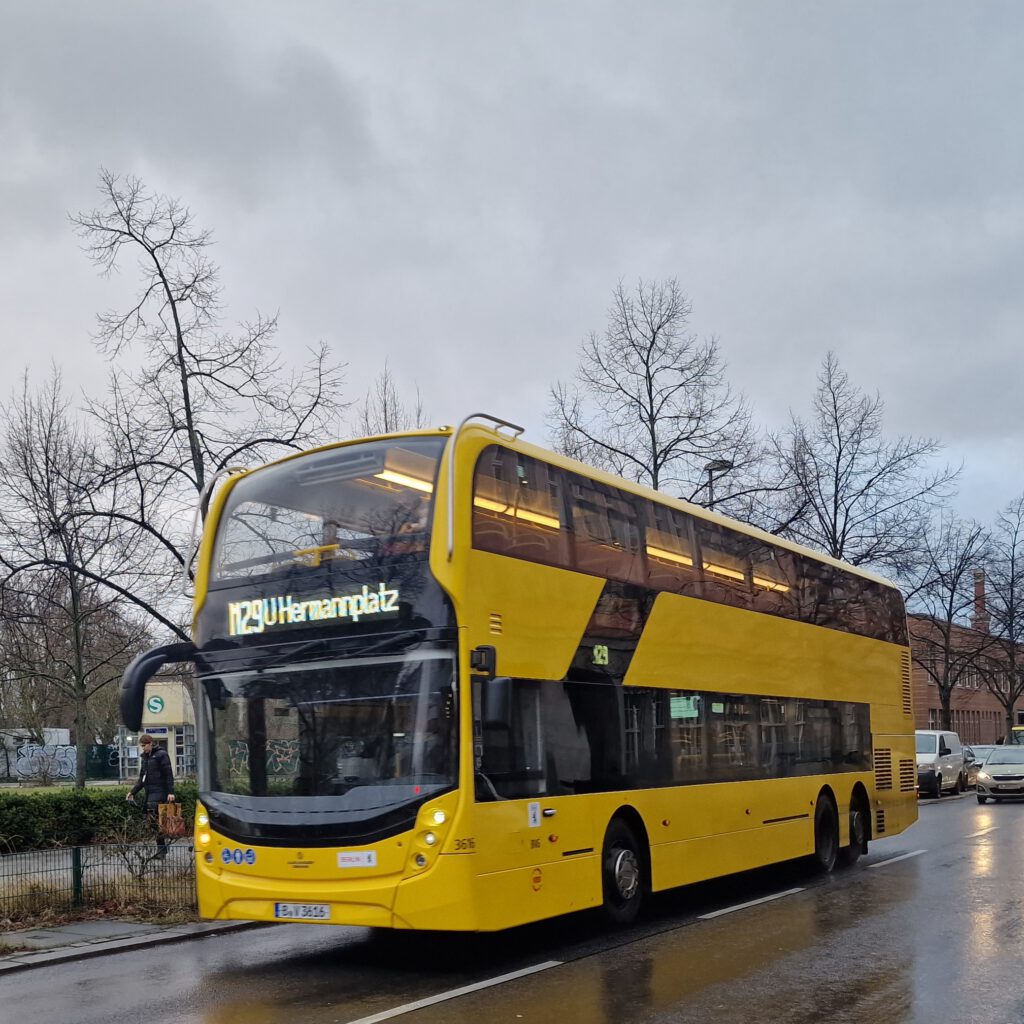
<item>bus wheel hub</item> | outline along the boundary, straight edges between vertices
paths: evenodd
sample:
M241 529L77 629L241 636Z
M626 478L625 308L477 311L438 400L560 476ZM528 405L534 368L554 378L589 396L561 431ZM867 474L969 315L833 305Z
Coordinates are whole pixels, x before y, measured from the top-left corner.
M635 853L631 850L620 850L616 853L614 865L614 878L620 897L624 900L630 900L636 896L639 885L639 869Z

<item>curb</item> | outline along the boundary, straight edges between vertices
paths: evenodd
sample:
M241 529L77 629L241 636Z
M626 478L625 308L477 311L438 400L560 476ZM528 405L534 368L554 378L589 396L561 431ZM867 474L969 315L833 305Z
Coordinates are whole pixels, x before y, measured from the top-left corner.
M84 943L60 948L16 953L0 959L0 977L13 972L141 949L219 934L270 926L270 922L252 921L232 922L201 922L196 925L177 926L160 933Z

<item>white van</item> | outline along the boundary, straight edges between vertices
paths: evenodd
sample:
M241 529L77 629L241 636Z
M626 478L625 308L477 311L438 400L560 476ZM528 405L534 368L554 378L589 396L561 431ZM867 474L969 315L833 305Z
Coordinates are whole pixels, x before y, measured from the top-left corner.
M964 754L960 738L956 733L949 730L917 730L915 734L918 783L918 793L939 797L945 789L958 795L966 786Z

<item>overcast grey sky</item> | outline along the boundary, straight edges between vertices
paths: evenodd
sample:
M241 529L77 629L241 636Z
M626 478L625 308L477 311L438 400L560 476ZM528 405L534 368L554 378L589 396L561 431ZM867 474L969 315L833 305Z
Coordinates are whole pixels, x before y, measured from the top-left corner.
M1019 115L1024 84L1024 6L1016 2L557 2L89 3L4 0L0 10L0 345L8 375L57 360L72 383L98 390L107 371L89 342L94 313L117 302L120 283L100 280L78 248L65 214L94 205L100 165L182 197L216 234L230 317L280 310L282 346L293 354L323 338L349 367L350 399L359 398L387 358L404 388L418 382L430 414L441 423L482 407L521 421L542 444L548 385L572 373L580 338L601 326L617 280L676 276L691 299L697 332L718 335L734 383L748 394L761 422L778 426L792 409L806 410L822 356L832 347L857 384L883 392L890 430L938 436L966 467L957 507L984 520L1024 488L1021 358L1024 142Z

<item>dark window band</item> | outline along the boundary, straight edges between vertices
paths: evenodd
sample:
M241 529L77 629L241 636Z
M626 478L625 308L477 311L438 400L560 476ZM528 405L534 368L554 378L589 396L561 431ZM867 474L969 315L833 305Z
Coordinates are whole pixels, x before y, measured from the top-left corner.
M908 644L903 599L897 590L843 569L591 479L494 444L480 454L474 477L473 544L477 549L567 569L653 590L680 594L900 644Z
M479 745L476 767L480 779L477 799L536 797L871 771L873 763L868 703L715 692L623 686L593 674L582 679L573 673L564 681L510 679L509 718L496 722L481 719L482 683L475 683L474 710Z

